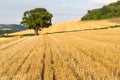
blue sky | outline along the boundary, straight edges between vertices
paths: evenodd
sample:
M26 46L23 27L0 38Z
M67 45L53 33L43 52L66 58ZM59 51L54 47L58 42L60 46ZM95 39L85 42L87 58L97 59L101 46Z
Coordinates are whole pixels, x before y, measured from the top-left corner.
M54 17L53 18L53 22L60 22L68 20L72 20L79 19L84 15L86 14L87 10L88 10L101 7L104 5L106 5L112 2L116 2L118 0L0 0L0 24L19 24L23 15L23 14L26 10L35 9L33 8L43 7L47 9L48 11L52 13Z

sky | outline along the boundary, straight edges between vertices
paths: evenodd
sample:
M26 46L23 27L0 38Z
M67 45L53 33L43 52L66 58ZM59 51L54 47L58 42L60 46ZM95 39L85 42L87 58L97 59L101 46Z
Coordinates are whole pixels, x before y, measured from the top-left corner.
M55 22L60 22L70 20L74 20L79 19L84 15L88 12L86 11L93 9L101 7L104 5L106 5L112 2L116 2L118 0L0 0L0 24L19 24L21 22L23 14L25 11L30 10L36 8L41 8L39 7L45 8L51 13L53 14L53 18L52 20L53 24Z

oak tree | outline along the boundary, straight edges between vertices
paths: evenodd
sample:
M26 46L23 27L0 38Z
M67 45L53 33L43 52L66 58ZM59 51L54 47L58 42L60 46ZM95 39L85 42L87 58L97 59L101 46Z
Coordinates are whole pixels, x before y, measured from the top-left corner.
M52 26L51 18L52 20L53 15L50 13L44 8L37 8L33 9L29 11L24 12L21 23L21 25L27 26L29 29L34 29L35 33L35 35L39 35L38 31L41 30L43 29L41 28L48 28L51 24Z

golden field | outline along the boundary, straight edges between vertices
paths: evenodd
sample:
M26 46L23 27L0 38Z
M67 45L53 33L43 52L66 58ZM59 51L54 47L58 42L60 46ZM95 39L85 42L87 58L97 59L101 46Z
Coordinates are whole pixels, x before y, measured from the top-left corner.
M108 20L99 21L85 22L84 23L76 21L69 21L63 24L59 24L59 23L55 24L51 27L42 31L40 36L26 37L20 38L18 39L5 44L0 45L0 80L120 80L120 28L113 28L101 30L80 31L75 31L73 30L82 30L79 28L85 28L83 29L90 28L106 27L120 24L114 20L112 20L106 21ZM14 35L27 34L27 32L32 33L34 32L29 31L25 31L17 33L10 34L10 35ZM65 31L69 31L67 30L72 31L72 30L75 32L67 32L55 33L53 32ZM53 34L45 34L41 34L46 32L50 32ZM79 27L75 27L76 24Z
M12 37L14 38L0 38L0 45L11 42L12 41L14 41L20 38L16 37Z
M54 23L50 28L42 30L44 31L41 31L45 33L47 32L51 33L50 32L52 33L53 32L68 31L79 30L89 29L100 28L107 27L111 26L118 25L120 24L120 18L116 18L118 19L114 18L112 19L98 20L85 21L75 20L69 21L58 23Z

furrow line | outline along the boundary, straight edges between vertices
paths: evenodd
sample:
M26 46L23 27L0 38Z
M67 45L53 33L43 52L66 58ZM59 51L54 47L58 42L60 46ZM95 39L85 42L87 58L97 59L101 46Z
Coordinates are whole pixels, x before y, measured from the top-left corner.
M54 39L55 38L49 37L51 39L52 42L51 42L52 46L51 47L52 47L52 50L54 55L53 55L54 57L53 57L54 64L55 66L54 67L55 67L55 73L57 75L56 78L57 80L64 80L64 79L75 80L77 79L76 76L74 76L74 74L71 71L70 69L67 68L67 65L65 64L65 62L64 62L64 58L62 57L63 55L62 56L60 55L62 52L61 51L65 51L63 50L63 47L60 47L60 43L58 44L58 42L56 42L56 40ZM62 74L58 74L58 72ZM60 75L61 77L57 76ZM53 43L55 43L53 44ZM56 48L54 49L54 48ZM56 61L58 61L56 62ZM59 71L59 70L61 70ZM53 49L54 49L54 50ZM56 49L56 50L55 50ZM58 50L59 49L59 50Z
M25 49L20 52L20 51L18 56L17 55L15 59L17 59L17 61L16 60L13 61L13 60L11 62L9 62L9 64L8 64L10 67L9 67L7 65L4 67L4 70L2 72L1 76L5 77L4 76L6 76L9 77L11 79L15 73L16 74L16 71L19 70L19 68L21 68L22 65L21 64L24 64L25 61L27 60L27 58L30 57L28 55L31 55L29 53L30 52L29 50L33 50L35 45L35 44L33 44L27 48L26 48L27 50L25 53L23 52ZM13 71L12 73L10 74L11 71ZM33 40L37 38L34 38ZM33 43L37 41L35 41ZM24 54L22 55L22 53ZM21 58L19 56L21 56ZM17 67L15 68L15 66ZM22 57L22 56L24 56ZM4 70L6 70L4 71ZM33 45L34 45L34 46ZM27 56L27 57L26 56ZM18 57L19 57L19 58ZM13 67L14 67L14 68ZM13 71L14 70L14 71Z
M32 49L28 52L29 54L25 57L23 61L18 67L16 71L13 75L13 76L17 75L19 71L20 71L22 66L28 59L32 54L34 50L35 49L39 46L36 45L38 41L37 39L36 42L34 43L36 43ZM11 80L14 78L12 76Z
M13 57L14 57L23 49L30 44L31 43L29 43L25 45L26 41L29 41L27 40L25 41L24 41L20 44L24 44L20 46L22 47L20 49L16 49L15 52L11 50L15 50L13 49L19 46L20 45L18 45L10 50L10 52L4 51L4 57L6 53L7 58L3 58L1 61L5 61L1 63L0 67L4 66L6 62L10 61ZM3 60L3 59L4 59L5 60Z
M12 46L19 44L26 39L28 38L24 38L19 40L18 40L5 44L0 46L0 51L4 50ZM2 46L3 48L1 48ZM6 47L4 47L4 46L5 46ZM0 52L0 54L1 54L1 53Z

